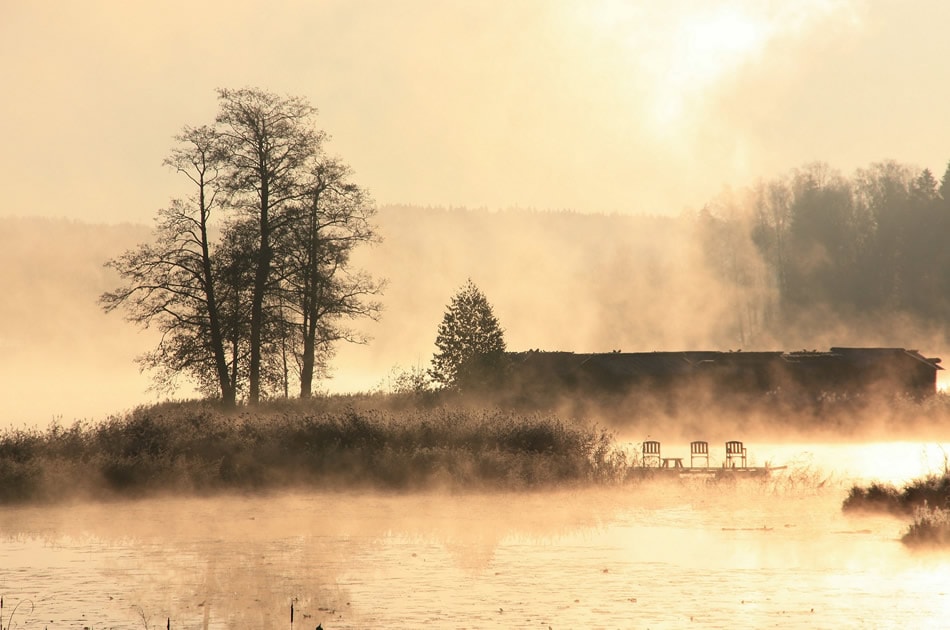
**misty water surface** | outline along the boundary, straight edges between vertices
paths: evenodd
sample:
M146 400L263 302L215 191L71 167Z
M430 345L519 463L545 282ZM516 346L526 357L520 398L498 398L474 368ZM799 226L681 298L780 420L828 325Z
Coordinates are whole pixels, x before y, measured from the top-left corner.
M939 627L950 610L950 555L909 551L898 540L907 523L893 517L847 517L840 512L849 467L893 452L895 465L920 469L937 445L908 444L798 448L792 469L768 483L717 484L660 482L629 488L515 494L403 495L332 493L150 500L51 507L5 508L0 515L0 592L4 597L4 625L18 603L13 622L24 628L164 628L168 617L176 628L290 627L290 604L295 604L295 628L447 627L633 628L690 627ZM767 453L795 451L795 447L760 447Z

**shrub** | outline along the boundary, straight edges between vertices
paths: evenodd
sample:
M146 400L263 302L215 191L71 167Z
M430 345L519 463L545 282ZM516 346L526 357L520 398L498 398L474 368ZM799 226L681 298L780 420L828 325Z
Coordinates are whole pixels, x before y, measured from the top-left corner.
M914 519L902 538L903 544L915 546L928 545L945 546L950 543L950 511L939 508L925 508L916 509Z
M873 482L868 487L852 486L841 508L846 511L860 510L885 512L895 514L911 514L916 510L927 506L940 507L950 507L950 472L945 471L940 474L933 474L908 482L901 490L892 485Z
M867 487L853 486L843 503L842 507L843 511L872 511L898 514L906 512L906 508L902 505L900 491L892 485L873 482Z

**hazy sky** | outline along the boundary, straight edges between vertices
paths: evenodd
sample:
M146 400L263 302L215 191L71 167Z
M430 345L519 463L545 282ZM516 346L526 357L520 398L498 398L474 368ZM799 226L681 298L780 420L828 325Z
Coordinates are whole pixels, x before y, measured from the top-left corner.
M820 158L845 172L886 158L931 168L940 177L950 156L948 2L725 1L559 0L324 0L255 2L0 0L0 177L5 193L0 216L43 215L112 222L148 222L179 185L161 163L182 125L209 123L217 109L215 87L255 87L307 97L319 108L322 127L333 136L329 150L349 162L380 203L650 213L673 213L699 206L727 185L738 187Z

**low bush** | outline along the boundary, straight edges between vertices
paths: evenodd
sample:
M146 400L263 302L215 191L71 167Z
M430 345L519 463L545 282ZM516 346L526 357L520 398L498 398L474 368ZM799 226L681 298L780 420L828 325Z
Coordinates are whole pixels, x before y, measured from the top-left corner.
M942 474L931 474L908 483L899 489L895 485L872 482L868 487L852 486L842 506L843 511L872 511L896 514L913 514L916 510L927 507L950 508L950 471L945 470Z
M902 537L902 542L907 545L914 546L945 546L950 544L950 510L938 508L920 508L915 513L913 521Z
M858 511L881 512L900 514L908 511L901 501L901 493L894 485L872 482L869 486L865 487L854 485L850 490L842 505L843 511Z

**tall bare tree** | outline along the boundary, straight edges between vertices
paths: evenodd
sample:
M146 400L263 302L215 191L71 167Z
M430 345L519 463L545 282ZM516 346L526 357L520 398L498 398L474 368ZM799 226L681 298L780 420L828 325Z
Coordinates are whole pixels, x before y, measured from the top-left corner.
M321 152L325 134L312 125L317 110L300 97L281 97L258 89L222 90L218 91L220 109L216 120L225 149L228 166L228 187L233 196L232 203L255 217L258 227L254 282L251 298L248 383L248 397L251 404L258 402L261 394L261 379L265 300L270 287L274 244L273 240L287 220L286 208L306 195L306 174Z
M376 211L367 192L351 181L352 171L338 159L329 158L317 162L311 169L306 198L296 209L293 221L288 222L280 265L282 286L286 297L285 304L293 315L296 331L294 346L299 367L300 397L311 396L314 375L334 343L341 340L362 343L367 339L342 325L341 320L360 317L376 318L380 310L380 304L371 298L381 292L382 284L364 272L351 269L350 254L356 245L378 241L371 219Z
M99 300L107 313L122 305L126 306L129 320L144 326L156 325L163 335L159 347L141 358L143 366L159 370L159 383L170 388L180 372L191 373L206 390L216 387L225 405L235 405L236 383L225 354L224 339L212 259L210 224L213 210L220 206L222 153L217 134L211 127L185 128L166 163L191 181L194 192L188 200L175 200L158 214L155 243L142 245L107 263L127 282L116 291L104 293Z

